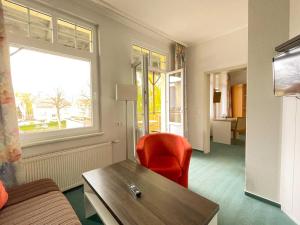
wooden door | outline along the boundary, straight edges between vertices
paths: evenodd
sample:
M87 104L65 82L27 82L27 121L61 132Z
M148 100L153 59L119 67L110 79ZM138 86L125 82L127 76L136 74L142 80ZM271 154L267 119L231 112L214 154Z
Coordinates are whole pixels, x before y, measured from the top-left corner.
M236 118L239 117L245 117L246 115L246 84L236 84L231 87L232 108L232 117Z

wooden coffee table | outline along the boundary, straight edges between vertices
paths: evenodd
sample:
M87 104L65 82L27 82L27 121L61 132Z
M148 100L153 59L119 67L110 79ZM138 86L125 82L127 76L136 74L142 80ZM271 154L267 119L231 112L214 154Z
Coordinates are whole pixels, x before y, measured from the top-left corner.
M217 204L197 194L158 174L153 172L130 160L126 160L107 167L86 172L82 175L85 181L84 187L86 215L88 217L96 212L106 225L122 224L131 225L191 225L195 224L200 225L217 225L217 215L219 208ZM142 193L141 198L135 198L128 189L128 184L134 184L139 187Z

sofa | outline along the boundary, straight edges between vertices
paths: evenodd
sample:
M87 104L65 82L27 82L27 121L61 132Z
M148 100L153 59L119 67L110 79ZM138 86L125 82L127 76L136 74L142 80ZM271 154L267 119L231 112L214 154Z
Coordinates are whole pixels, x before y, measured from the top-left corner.
M8 200L4 207L0 211L0 225L5 225L56 225L60 224L65 225L74 225L81 224L73 209L66 198L59 190L58 186L50 179L44 179L7 189L8 196Z

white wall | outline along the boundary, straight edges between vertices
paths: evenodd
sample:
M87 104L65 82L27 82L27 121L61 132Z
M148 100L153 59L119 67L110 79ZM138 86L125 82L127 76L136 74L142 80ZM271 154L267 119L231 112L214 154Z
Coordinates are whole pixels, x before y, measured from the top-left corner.
M272 63L272 58L274 54L274 47L288 39L289 29L289 0L249 0L248 19L248 27L249 31L248 42L248 66L247 121L246 163L246 191L247 191L279 203L280 164L281 126L281 115L282 103L281 98L274 97L273 90Z
M281 184L280 199L283 211L289 215L296 222L300 225L300 118L300 101L293 97L284 97L283 100L282 131L281 174ZM290 38L300 34L300 0L290 0Z
M231 86L238 84L246 84L247 82L247 70L246 69L240 70L239 70L227 73L230 75L230 82Z
M105 135L60 142L25 148L23 150L25 158L33 155L67 149L115 140L121 141L114 150L114 154L113 158L114 162L125 159L125 102L115 102L115 83L128 83L132 82L131 57L131 48L133 43L142 45L146 47L151 48L163 53L170 54L171 45L171 41L134 24L128 23L125 25L119 22L120 19L116 14L115 19L110 18L107 11L88 1L73 0L71 1L49 0L41 0L39 1L58 9L65 11L99 25L100 35L101 61L100 59L101 81L101 113L102 129ZM129 123L129 128L132 132L133 116L133 104L130 104L130 110L128 114ZM123 126L117 126L117 122L121 122ZM133 152L132 141L130 150Z
M187 51L187 74L188 118L189 140L194 148L200 150L209 151L209 133L207 133L209 125L209 81L208 77L205 73L216 71L223 71L232 67L243 65L244 67L247 63L247 27L217 38L201 44L189 47Z

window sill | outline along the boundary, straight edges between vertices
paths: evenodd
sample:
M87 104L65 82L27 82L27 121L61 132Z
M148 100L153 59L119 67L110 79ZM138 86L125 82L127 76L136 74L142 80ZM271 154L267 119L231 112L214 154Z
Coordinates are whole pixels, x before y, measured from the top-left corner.
M36 141L29 143L21 144L21 147L24 148L28 148L30 147L43 145L57 143L65 141L67 141L79 139L91 137L100 136L104 135L104 132L97 132L93 133L80 135L76 135L62 138L55 138L47 140L37 141Z

